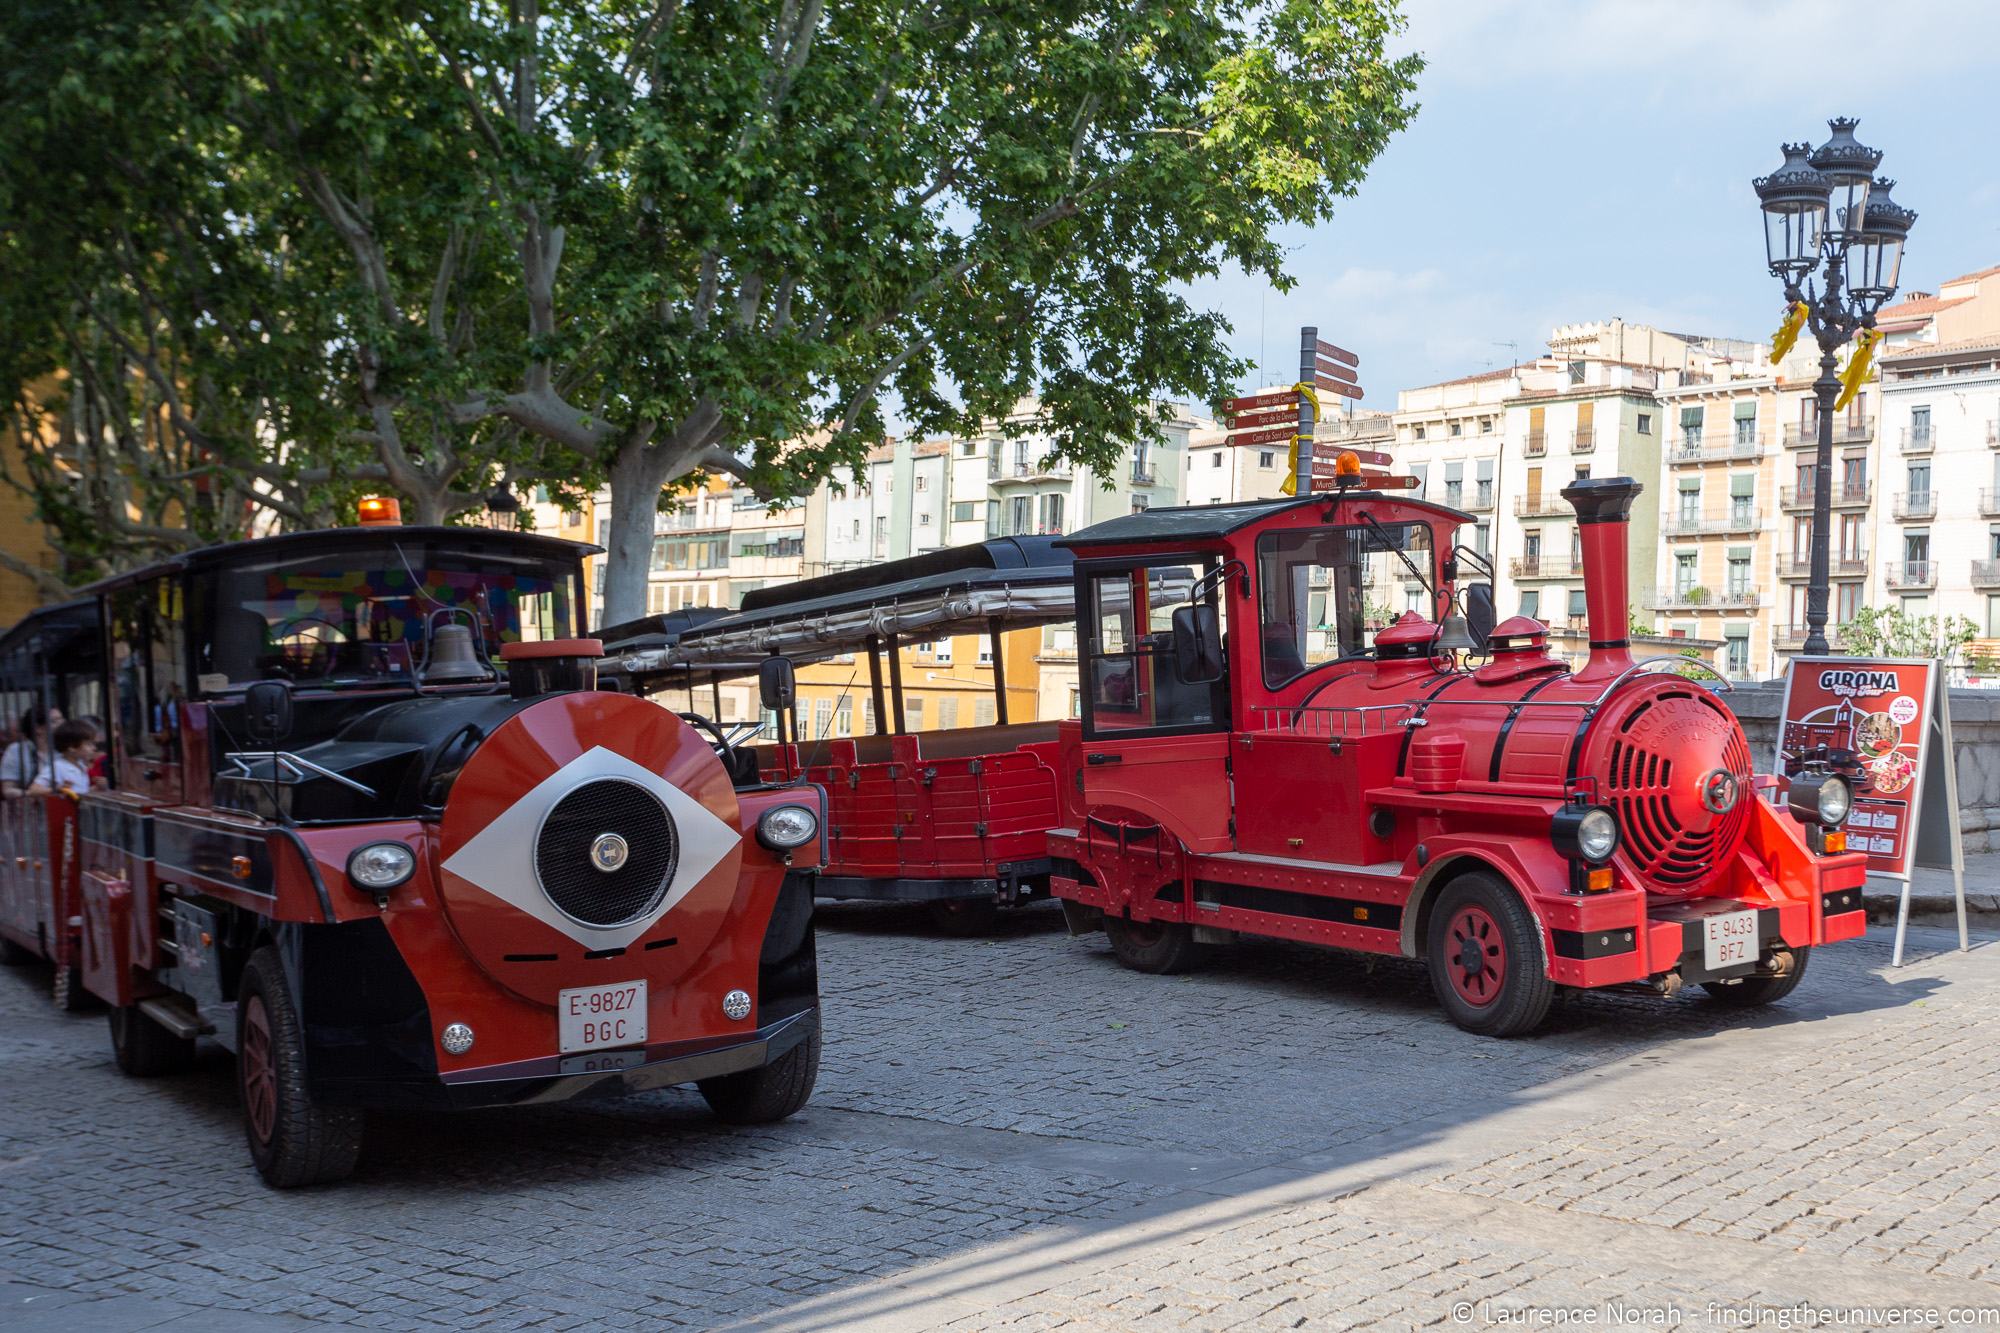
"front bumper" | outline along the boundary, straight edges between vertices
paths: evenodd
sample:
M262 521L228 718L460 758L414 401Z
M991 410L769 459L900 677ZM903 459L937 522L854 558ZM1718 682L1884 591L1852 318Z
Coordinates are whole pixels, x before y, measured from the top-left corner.
M1725 898L1695 898L1647 904L1644 926L1610 922L1590 929L1550 929L1550 976L1561 984L1584 987L1618 985L1676 973L1685 985L1757 974L1757 964L1714 970L1706 968L1702 921L1709 917L1753 908L1758 914L1758 946L1761 959L1777 948L1803 949L1860 937L1867 931L1861 883L1822 886L1813 899L1772 904Z
M755 1069L776 1061L807 1038L821 1019L815 1005L755 1030L746 1036L653 1044L630 1052L602 1051L579 1056L556 1056L456 1071L423 1079L343 1081L316 1086L315 1098L323 1103L381 1109L454 1109L543 1104L614 1097Z

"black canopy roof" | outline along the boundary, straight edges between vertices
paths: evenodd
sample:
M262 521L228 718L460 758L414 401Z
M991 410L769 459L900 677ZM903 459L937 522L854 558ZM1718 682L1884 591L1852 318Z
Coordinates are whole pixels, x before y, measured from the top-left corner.
M1179 542L1189 543L1219 539L1274 515L1306 506L1356 499L1388 500L1416 506L1462 522L1472 521L1471 515L1450 507L1404 495L1392 495L1372 490L1355 490L1342 493L1318 492L1308 496L1207 505L1155 508L1101 522L1057 540L1058 545L1073 549L1140 543Z

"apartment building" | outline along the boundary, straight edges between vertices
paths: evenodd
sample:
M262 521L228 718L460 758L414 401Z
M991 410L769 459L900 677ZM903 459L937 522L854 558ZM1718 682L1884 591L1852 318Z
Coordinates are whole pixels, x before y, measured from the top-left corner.
M1189 434L1182 502L1192 506L1281 497L1283 483L1289 474L1289 446L1282 442L1248 446L1229 445L1228 432L1215 422L1197 421ZM1391 413L1374 411L1334 412L1318 423L1315 432L1315 453L1322 459L1343 448L1389 451L1395 440Z

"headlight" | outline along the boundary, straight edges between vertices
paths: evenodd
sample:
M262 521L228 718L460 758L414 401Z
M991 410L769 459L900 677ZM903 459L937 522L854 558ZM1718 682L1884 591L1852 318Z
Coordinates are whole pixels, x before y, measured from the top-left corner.
M1618 846L1619 832L1615 818L1608 808L1571 803L1557 811L1552 821L1551 838L1558 851L1570 859L1599 863L1609 859Z
M1847 779L1839 775L1833 775L1826 778L1819 786L1817 794L1817 811L1820 821L1829 828L1839 827L1846 821L1852 805L1852 789Z
M378 893L397 887L407 881L414 873L416 862L413 852L404 844L393 842L380 842L366 845L354 851L347 860L347 876L359 888Z
M1618 844L1618 830L1615 820L1608 810L1600 807L1589 810L1584 814L1577 827L1577 846L1585 858L1596 863L1609 859Z
M775 850L790 850L811 842L818 834L819 822L817 814L807 807L796 805L781 805L766 811L758 820L757 835L760 844Z

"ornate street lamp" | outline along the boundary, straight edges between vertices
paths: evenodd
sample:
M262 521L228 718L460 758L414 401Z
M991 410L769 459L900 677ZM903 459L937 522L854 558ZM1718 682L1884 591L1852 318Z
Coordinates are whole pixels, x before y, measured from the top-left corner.
M1830 650L1825 634L1829 597L1829 544L1834 410L1843 386L1837 372L1836 350L1873 326L1876 313L1895 293L1904 240L1917 215L1889 199L1890 182L1873 179L1883 154L1855 140L1853 118L1830 119L1831 138L1814 150L1803 144L1782 144L1785 161L1775 172L1753 181L1764 216L1768 268L1784 284L1788 330L1809 329L1820 349L1820 374L1814 385L1817 402L1817 440L1805 654L1824 655ZM1858 358L1872 352L1873 333L1855 353ZM1795 323L1795 307L1804 304L1803 324Z

